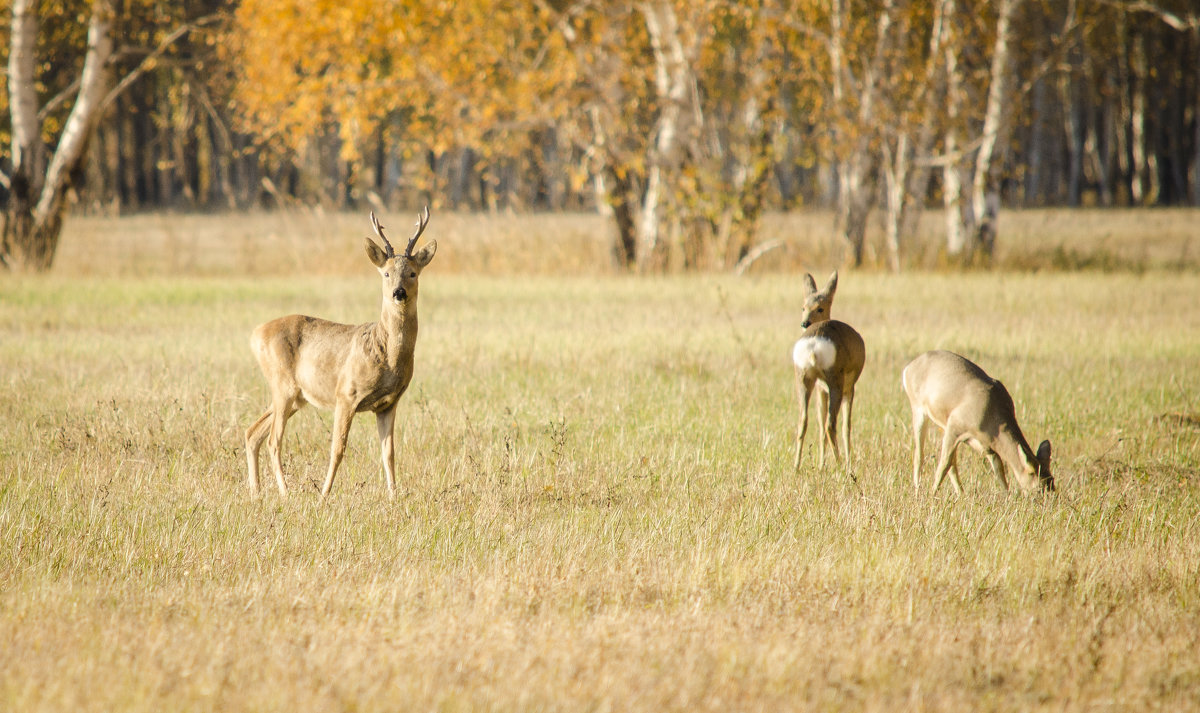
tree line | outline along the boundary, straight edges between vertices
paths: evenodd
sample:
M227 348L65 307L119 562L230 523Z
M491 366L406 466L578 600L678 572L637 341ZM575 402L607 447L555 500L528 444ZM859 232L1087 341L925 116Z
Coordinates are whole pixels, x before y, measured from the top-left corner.
M1191 0L646 0L639 2L433 0L184 0L12 0L0 31L8 84L0 96L0 202L4 211L0 264L11 269L49 268L67 208L113 212L160 208L207 210L315 204L385 210L426 203L458 210L602 210L613 217L613 262L627 270L732 269L771 248L755 241L762 211L816 206L836 209L836 243L849 266L866 260L866 227L873 216L884 225L879 253L892 269L902 269L919 213L937 210L946 218L946 254L951 261L987 264L999 234L998 214L1007 207L1200 205L1200 11Z

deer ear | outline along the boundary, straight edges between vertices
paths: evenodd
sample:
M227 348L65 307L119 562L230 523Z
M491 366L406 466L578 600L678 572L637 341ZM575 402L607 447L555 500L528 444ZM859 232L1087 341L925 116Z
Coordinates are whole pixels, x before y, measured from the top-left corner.
M369 238L364 238L364 246L368 257L377 268L382 268L387 260L387 253Z
M1036 453L1036 458L1043 466L1048 467L1050 462L1051 454L1051 443L1047 440L1043 440L1039 446Z
M825 289L825 292L831 295L836 291L837 287L838 278L838 274L836 269L831 275Z
M437 246L436 240L432 240L410 258L411 262L419 268L423 268L433 259Z
M805 273L802 279L806 292L806 296L817 292L817 287L814 279L811 274Z

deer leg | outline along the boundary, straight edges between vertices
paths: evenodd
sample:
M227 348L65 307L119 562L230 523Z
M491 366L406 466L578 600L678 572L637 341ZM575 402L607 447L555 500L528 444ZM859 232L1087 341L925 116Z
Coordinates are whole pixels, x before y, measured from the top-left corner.
M260 483L259 474L259 454L262 443L270 431L271 417L273 412L269 409L262 415L245 431L245 446L248 469L249 486L252 495L258 495Z
M1002 488L1007 491L1009 488L1004 470L1004 465L998 454L992 450L987 450L986 456L991 466L992 471L998 480Z
M954 466L955 456L955 452L957 445L957 436L949 424L947 424L942 443L941 450L937 466L935 470L935 479L933 493L936 495L948 471ZM957 478L955 476L952 482L956 482Z
M947 472L950 483L954 488L957 494L961 496L963 492L958 476L957 459L957 450L952 454L949 468Z
M844 406L843 429L843 448L845 452L846 466L850 469L852 462L851 446L852 434L852 416L854 397L854 385L850 385L845 391Z
M829 395L827 389L818 386L817 393L817 398L816 411L818 423L819 434L818 438L819 456L818 464L823 466L825 459L825 444L827 437L828 421Z
M354 414L354 408L349 402L339 401L334 407L333 431L328 472L321 490L321 498L326 497L330 491L338 468L343 457L350 427Z
M381 446L381 455L389 497L394 498L395 494L394 453L394 423L397 405L393 404L391 408L377 414L377 429Z
M914 491L919 493L919 475L921 462L923 459L923 449L926 426L925 412L919 408L912 408L912 427L914 439L913 464L913 475Z
M843 399L843 395L840 389L835 389L831 385L827 399L828 408L825 420L825 430L823 436L828 442L833 452L835 460L840 464L842 460L837 441L837 420Z
M796 374L796 382L798 395L799 417L797 432L797 442L795 454L794 471L799 472L802 449L808 425L808 407L813 384L813 380L802 377L798 368Z
M287 420L295 411L290 402L278 400L274 404L272 410L273 414L271 436L269 447L273 471L276 477L277 485L281 495L287 496L287 489L283 472L281 457L282 441Z

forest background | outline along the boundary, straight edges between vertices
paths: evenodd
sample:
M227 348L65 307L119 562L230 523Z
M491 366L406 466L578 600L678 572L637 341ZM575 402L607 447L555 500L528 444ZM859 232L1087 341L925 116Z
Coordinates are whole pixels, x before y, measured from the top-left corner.
M922 211L936 208L944 218L944 253L949 264L989 262L1005 207L1200 205L1200 13L1189 0L978 0L951 2L777 0L613 3L537 0L528 3L343 0L191 0L171 4L138 0L16 0L0 16L0 50L8 73L0 99L0 203L5 211L0 263L9 268L43 270L52 265L66 210L114 215L150 209L210 211L296 205L388 211L422 206L463 211L598 211L612 219L612 260L621 268L641 271L735 268L782 245L758 236L764 211L815 207L835 210L830 246L839 262L904 268ZM871 213L880 218L879 245L866 243Z

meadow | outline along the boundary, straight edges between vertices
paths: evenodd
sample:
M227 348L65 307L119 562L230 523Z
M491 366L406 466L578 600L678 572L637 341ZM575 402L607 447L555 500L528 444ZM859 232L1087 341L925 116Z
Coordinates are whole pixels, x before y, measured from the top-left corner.
M422 276L416 375L397 415L397 498L386 497L372 417L359 415L330 500L317 500L329 450L330 414L308 408L291 419L283 449L292 495L281 499L268 473L260 498L248 495L241 434L268 401L247 337L256 324L294 311L357 323L378 317L378 278L362 252L365 215L281 214L72 218L56 269L46 276L0 276L0 642L0 709L13 711L310 710L566 711L895 710L1180 710L1200 701L1200 258L1199 211L1006 213L999 270L947 272L927 247L906 272L843 271L833 313L863 333L868 355L855 406L855 461L850 474L817 460L812 438L799 474L791 469L796 410L789 353L799 329L800 270L811 270L822 285L832 267L823 240L827 217L772 216L765 229L792 242L748 275L620 276L609 269L603 219L589 216L434 216L427 233L440 250ZM931 494L933 455L914 494L908 409L898 374L910 357L933 347L963 352L1007 384L1029 441L1052 440L1058 493L1048 496L1001 492L980 456L961 449L964 495ZM407 215L383 220L399 236Z

